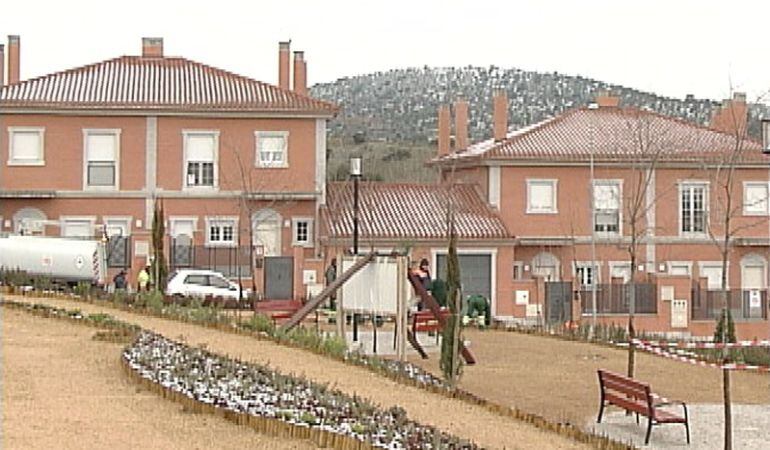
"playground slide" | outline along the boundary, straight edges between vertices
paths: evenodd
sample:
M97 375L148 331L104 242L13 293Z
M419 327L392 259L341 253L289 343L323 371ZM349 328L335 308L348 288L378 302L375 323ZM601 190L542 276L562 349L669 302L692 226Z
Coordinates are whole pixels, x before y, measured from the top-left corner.
M443 315L440 314L440 306L433 296L427 292L420 282L418 277L412 273L408 273L408 278L415 291L421 298L423 306L428 308L432 313L443 329L445 325L446 321ZM475 358L468 348L462 343L461 344L460 352L465 361L468 365L472 365L476 363ZM423 354L424 352L421 346L415 346L410 339L413 346L419 353Z
M331 293L338 289L356 273L372 261L376 255L375 253L370 253L361 258L356 263L320 292L319 295L313 298L304 305L282 326L282 331L288 331L296 326L306 317L311 313L331 295Z

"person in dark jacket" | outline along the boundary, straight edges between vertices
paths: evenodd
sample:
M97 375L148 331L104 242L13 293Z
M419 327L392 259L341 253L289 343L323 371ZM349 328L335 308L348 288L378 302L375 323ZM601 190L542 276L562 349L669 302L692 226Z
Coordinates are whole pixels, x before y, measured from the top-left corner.
M116 291L119 290L125 290L127 286L127 281L126 274L125 270L121 270L113 279L114 286Z

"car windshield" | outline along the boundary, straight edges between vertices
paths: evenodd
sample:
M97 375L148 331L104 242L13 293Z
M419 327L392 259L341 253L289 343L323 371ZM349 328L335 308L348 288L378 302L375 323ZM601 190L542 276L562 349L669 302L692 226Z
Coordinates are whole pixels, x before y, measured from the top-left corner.
M209 285L213 287L226 289L230 288L230 283L226 280L218 276L209 276Z

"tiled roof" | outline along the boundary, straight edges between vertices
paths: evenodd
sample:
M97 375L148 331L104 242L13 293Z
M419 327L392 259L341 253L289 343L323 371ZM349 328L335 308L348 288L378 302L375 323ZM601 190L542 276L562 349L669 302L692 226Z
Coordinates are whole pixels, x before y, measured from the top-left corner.
M512 237L499 217L487 204L472 184L459 184L449 188L445 186L426 184L397 184L373 182L362 182L359 186L359 236L363 243L367 239L442 239L447 237L447 206L450 201L454 205L456 230L459 239L466 240L503 239ZM353 232L353 182L336 182L328 184L327 205L323 218L328 238L352 237Z
M338 110L335 105L255 80L182 58L172 57L154 57L125 56L8 85L0 89L0 108L90 109L196 111L303 113L307 114L332 115Z
M491 139L473 144L467 150L455 152L443 157L439 161L462 160L468 158L483 158L513 160L583 161L589 159L592 152L597 161L636 160L657 156L660 161L690 161L722 157L735 149L735 136L682 120L661 115L653 112L631 108L603 107L594 109L588 108L574 109L557 116L509 133L504 140L497 142ZM761 152L761 144L752 140L743 140L741 162L767 162Z

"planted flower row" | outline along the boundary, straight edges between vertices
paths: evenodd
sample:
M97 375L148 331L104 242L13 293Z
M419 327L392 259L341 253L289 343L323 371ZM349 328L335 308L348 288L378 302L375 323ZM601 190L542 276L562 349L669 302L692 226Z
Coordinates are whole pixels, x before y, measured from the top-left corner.
M196 401L234 412L280 420L289 424L348 436L377 448L396 449L477 449L476 445L408 419L404 410L396 407L385 410L377 408L365 400L300 378L284 375L260 365L250 364L222 357L198 348L193 348L151 332L142 331L133 345L126 348L123 356L129 367L144 378Z

